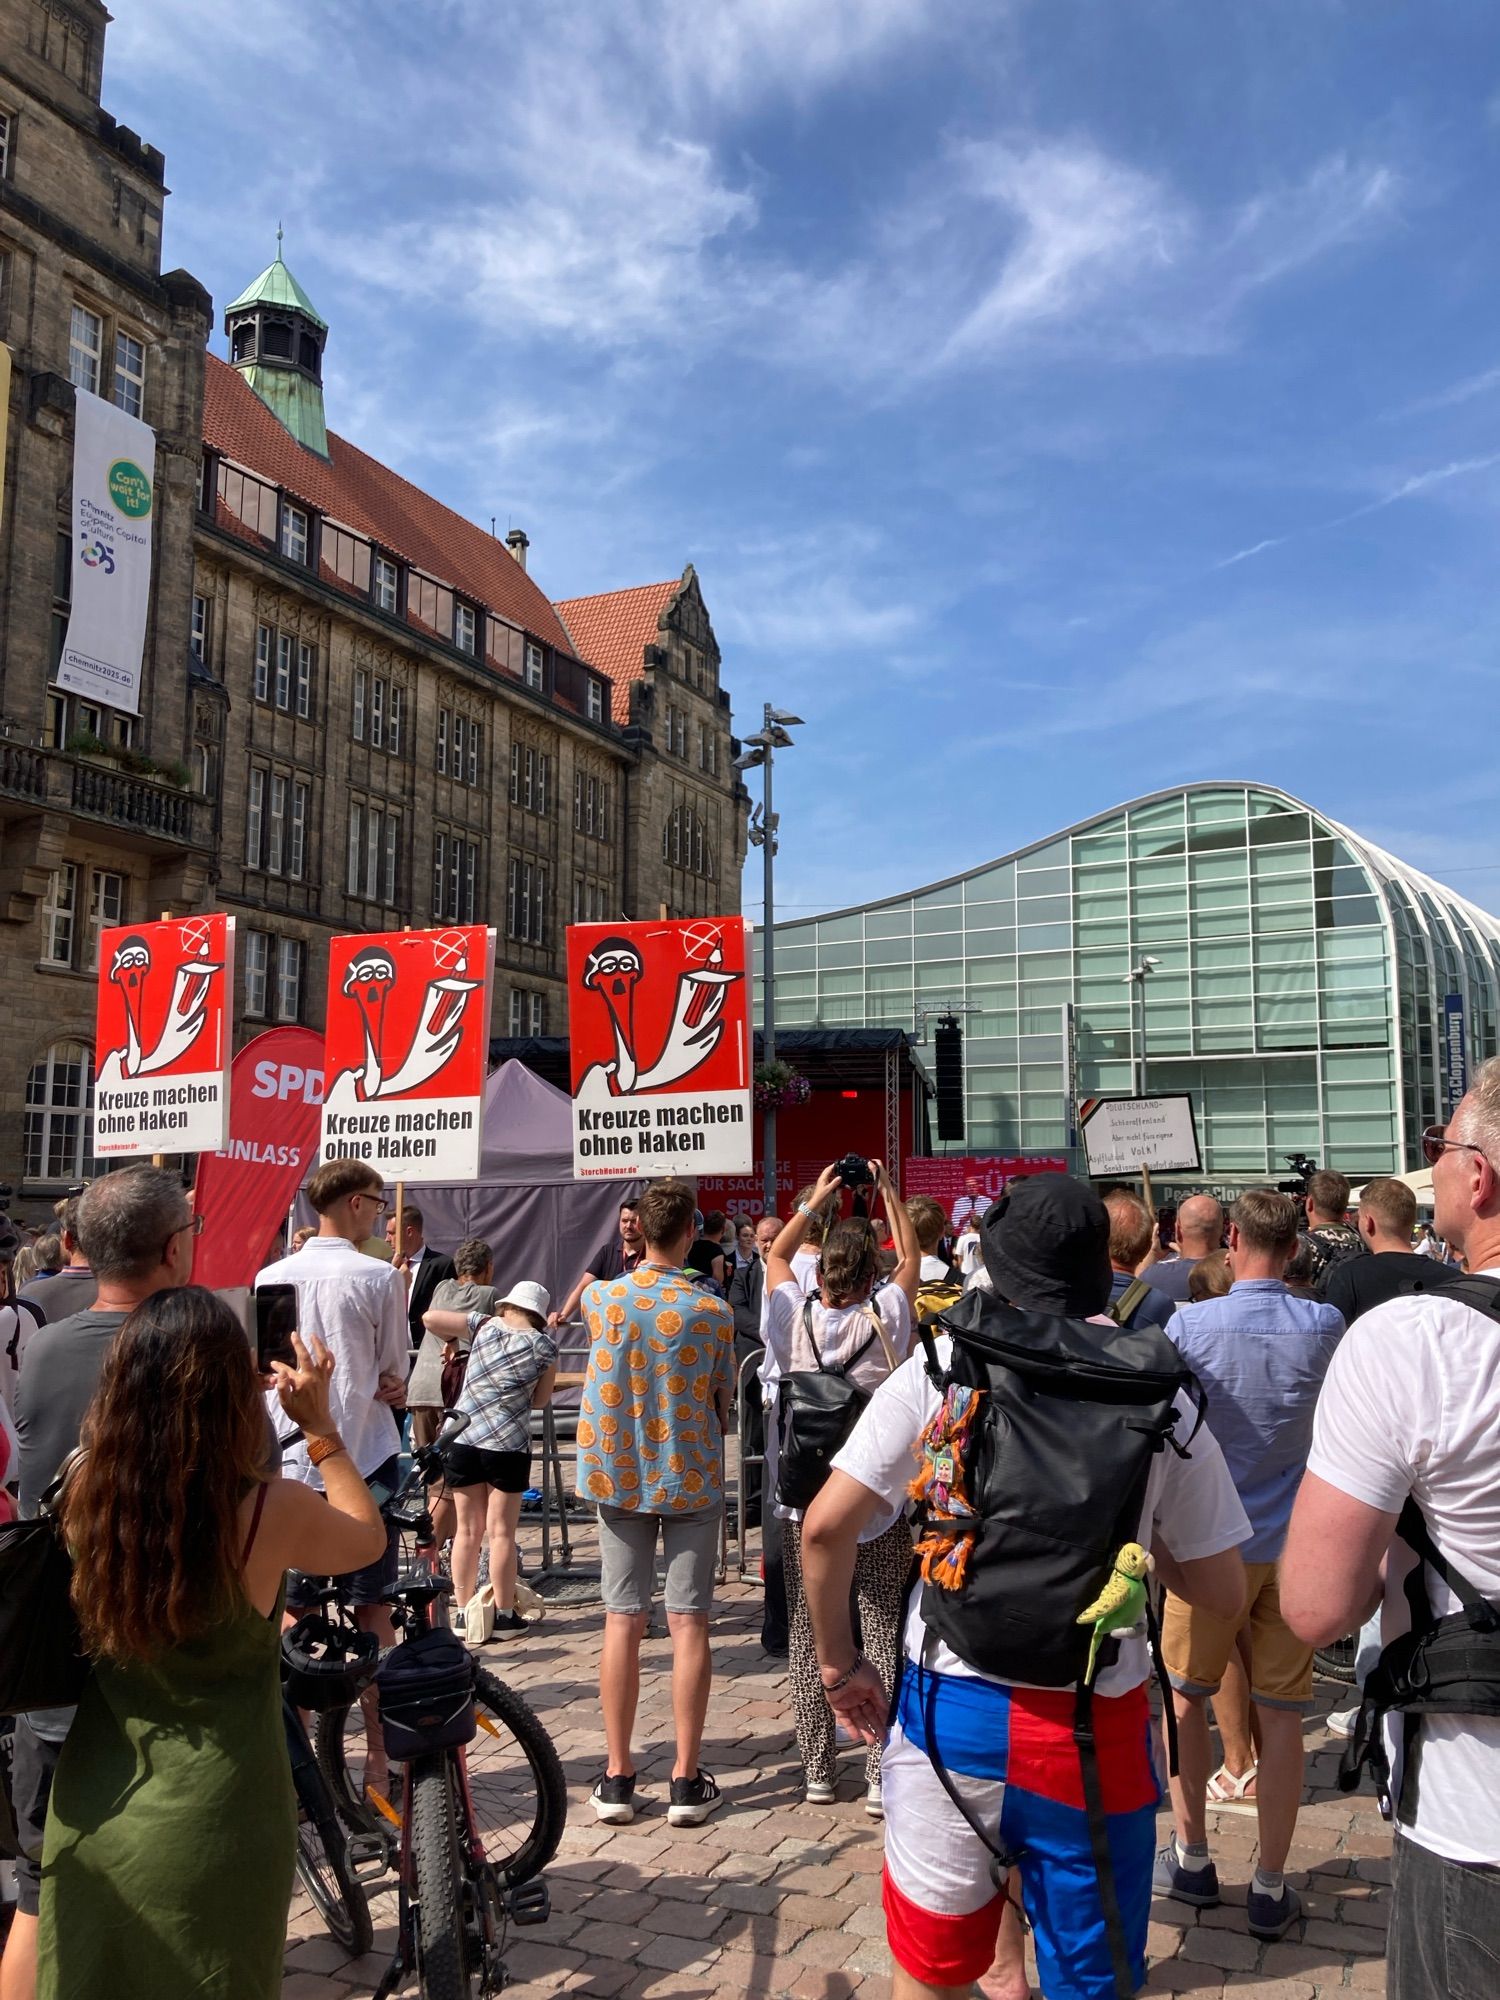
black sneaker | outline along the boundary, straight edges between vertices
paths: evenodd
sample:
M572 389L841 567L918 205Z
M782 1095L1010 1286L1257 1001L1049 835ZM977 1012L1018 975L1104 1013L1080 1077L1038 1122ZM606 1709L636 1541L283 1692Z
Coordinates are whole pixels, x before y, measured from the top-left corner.
M514 1638L525 1634L530 1628L531 1621L523 1618L515 1610L509 1612L496 1614L491 1637L497 1640Z
M590 1794L590 1801L598 1819L608 1824L628 1824L635 1816L634 1795L636 1780L635 1775L612 1775L606 1774L597 1781Z
M1294 1890L1284 1885L1279 1898L1257 1891L1252 1880L1247 1899L1247 1928L1252 1936L1265 1941L1279 1941L1301 1917L1300 1899Z
M1220 1889L1215 1865L1211 1861L1199 1869L1191 1870L1183 1866L1178 1859L1175 1841L1170 1841L1157 1855L1153 1872L1153 1890L1157 1893L1199 1908L1216 1907L1220 1901Z
M670 1826L695 1826L703 1823L722 1803L722 1796L714 1778L700 1769L693 1778L672 1778L670 1786L670 1798L667 1817Z

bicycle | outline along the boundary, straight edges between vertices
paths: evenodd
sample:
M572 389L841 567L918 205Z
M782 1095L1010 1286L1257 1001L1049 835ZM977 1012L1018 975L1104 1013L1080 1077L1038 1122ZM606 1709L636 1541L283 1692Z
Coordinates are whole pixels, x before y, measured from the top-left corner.
M347 1832L340 1819L333 1791L319 1766L300 1713L283 1687L283 1720L299 1808L296 1872L331 1936L352 1957L362 1956L373 1945L373 1922L363 1881L371 1875L383 1873L387 1865L383 1843L362 1832Z
M474 1675L477 1733L465 1756L469 1794L486 1862L509 1888L535 1878L555 1854L567 1819L566 1781L551 1737L525 1700L476 1659ZM322 1710L315 1737L318 1761L344 1824L354 1836L382 1838L393 1848L401 1825L401 1802L364 1780L373 1695ZM415 1538L416 1552L407 1575L432 1582L445 1594L452 1586L438 1574L431 1548L431 1519L424 1503L412 1506L441 1461L437 1446L417 1451L412 1473L381 1510L390 1524ZM414 1622L409 1608L397 1610L397 1626L411 1633L426 1629L434 1597Z

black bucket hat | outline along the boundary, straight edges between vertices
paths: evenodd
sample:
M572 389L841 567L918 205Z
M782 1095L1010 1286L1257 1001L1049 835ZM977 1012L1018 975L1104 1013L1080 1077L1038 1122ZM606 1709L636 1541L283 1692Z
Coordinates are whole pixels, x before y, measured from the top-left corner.
M1113 1278L1109 1252L1109 1217L1102 1201L1090 1186L1065 1174L1042 1173L1013 1181L985 1212L980 1224L983 1261L998 1296L1021 1308L1081 1319L1101 1312L1109 1303Z

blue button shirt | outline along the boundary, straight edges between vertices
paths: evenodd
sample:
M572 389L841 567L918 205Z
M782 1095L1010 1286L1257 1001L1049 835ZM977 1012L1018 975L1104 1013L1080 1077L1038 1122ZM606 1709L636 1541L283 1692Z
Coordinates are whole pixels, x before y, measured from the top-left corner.
M1345 1325L1332 1306L1293 1295L1279 1279L1251 1279L1234 1282L1227 1296L1179 1306L1170 1323L1171 1338L1208 1393L1208 1425L1220 1446L1254 1532L1239 1550L1246 1563L1272 1562L1281 1554L1295 1498L1311 1447L1314 1411L1323 1380Z

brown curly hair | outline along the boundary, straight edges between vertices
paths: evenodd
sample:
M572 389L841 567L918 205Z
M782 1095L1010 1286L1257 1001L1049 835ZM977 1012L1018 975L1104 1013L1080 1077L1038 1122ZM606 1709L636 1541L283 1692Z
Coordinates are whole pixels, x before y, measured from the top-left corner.
M826 1305L836 1307L859 1302L869 1296L880 1270L878 1247L870 1223L862 1218L846 1218L835 1223L824 1240L820 1270L820 1280Z
M82 1431L87 1455L68 1485L62 1522L74 1556L72 1595L87 1651L96 1658L149 1661L202 1633L244 1605L239 1507L247 1490L263 1477L267 1437L264 1409L247 1338L236 1317L210 1291L191 1287L158 1292L132 1311L115 1339Z

